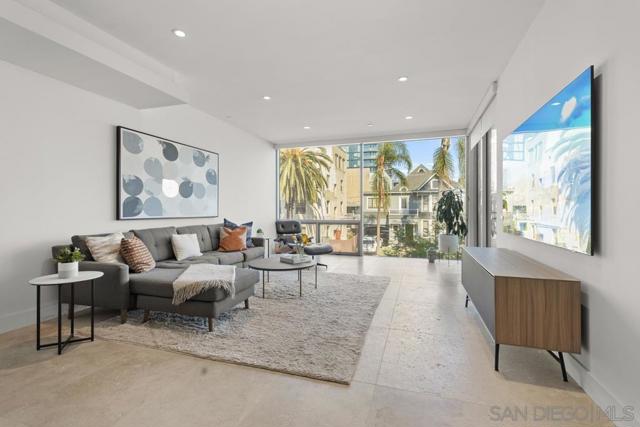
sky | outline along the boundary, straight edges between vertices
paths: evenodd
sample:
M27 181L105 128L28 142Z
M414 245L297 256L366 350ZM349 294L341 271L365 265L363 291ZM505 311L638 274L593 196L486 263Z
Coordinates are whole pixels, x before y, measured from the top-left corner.
M430 139L407 141L405 143L410 153L414 168L421 164L431 169L433 166L433 153L441 145L441 138L434 139ZM457 141L457 137L452 137L451 139L450 152L452 155L454 163L454 172L453 176L456 181L459 177L458 160L457 152L455 145Z

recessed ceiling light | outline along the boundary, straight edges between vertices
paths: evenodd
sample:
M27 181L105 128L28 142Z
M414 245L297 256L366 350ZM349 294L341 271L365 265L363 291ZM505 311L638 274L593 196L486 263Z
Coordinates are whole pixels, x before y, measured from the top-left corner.
M406 116L405 119L408 120L412 120L413 118L413 116Z
M271 100L271 97L269 96L263 96L263 100L268 100L266 101Z
M309 126L304 126L303 129L308 130L312 128Z
M368 123L367 126L369 127L371 127L375 124L371 123Z
M185 31L178 29L173 29L172 31L175 36L181 38L185 38L187 34L186 33Z
M399 83L400 82L406 82L408 81L408 77L404 76L402 76L397 79Z

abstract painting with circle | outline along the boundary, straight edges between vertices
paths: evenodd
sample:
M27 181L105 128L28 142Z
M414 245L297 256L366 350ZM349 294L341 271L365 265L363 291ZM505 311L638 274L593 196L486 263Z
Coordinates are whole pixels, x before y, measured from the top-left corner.
M117 218L121 220L134 219L169 218L218 217L219 177L219 157L217 153L187 145L123 127L118 127L118 205Z

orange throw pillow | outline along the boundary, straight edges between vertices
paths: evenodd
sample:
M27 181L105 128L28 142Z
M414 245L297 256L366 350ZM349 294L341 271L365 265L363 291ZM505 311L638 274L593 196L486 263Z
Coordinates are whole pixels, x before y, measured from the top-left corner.
M234 229L224 227L220 229L220 242L218 251L227 252L239 251L247 249L246 244L247 227L241 226Z

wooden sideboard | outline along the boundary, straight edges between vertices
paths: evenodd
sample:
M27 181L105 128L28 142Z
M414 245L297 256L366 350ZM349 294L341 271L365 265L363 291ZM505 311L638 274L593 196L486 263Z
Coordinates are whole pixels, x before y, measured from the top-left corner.
M561 364L563 379L567 381L563 353L581 353L581 302L580 281L562 272L540 263L517 252L500 248L464 247L462 254L462 282L468 296L465 305L471 300L479 313L487 329L495 341L495 371L499 369L499 350L501 344L530 347L546 350Z

